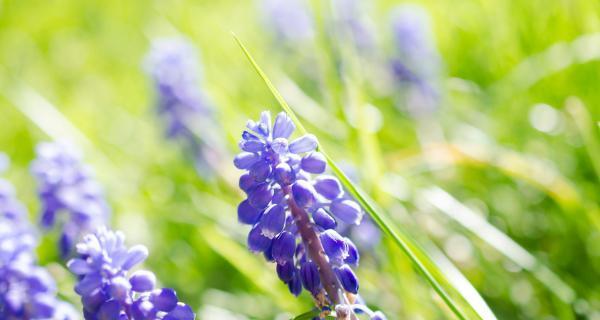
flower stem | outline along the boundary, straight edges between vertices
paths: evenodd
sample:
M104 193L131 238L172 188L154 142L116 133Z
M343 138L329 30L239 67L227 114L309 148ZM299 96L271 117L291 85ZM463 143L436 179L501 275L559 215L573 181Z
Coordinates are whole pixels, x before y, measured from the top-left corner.
M325 254L323 247L315 229L306 211L298 206L294 200L289 186L284 188L284 192L289 195L288 200L288 204L307 252L311 259L317 264L321 282L331 301L330 302L335 305L342 303L339 293L343 292L340 286L336 276Z

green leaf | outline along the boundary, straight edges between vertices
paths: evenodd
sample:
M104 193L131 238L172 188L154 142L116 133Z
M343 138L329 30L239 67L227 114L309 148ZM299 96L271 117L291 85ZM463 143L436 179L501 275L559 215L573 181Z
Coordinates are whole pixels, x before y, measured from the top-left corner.
M322 145L319 144L318 149L325 157L328 163L343 185L348 191L360 204L371 217L379 226L383 232L393 240L397 247L403 251L417 269L445 303L455 316L460 319L468 319L465 312L444 288L436 278L435 274L439 277L441 273L424 252L409 235L398 229L390 220L386 214L379 208L375 204L365 192L358 186L353 183L325 151ZM233 34L234 39L238 44L253 67L265 83L280 105L288 114L294 122L301 133L306 134L306 130L292 109L286 102L267 76L258 65L239 38ZM483 317L469 304L470 308L477 317L483 319Z

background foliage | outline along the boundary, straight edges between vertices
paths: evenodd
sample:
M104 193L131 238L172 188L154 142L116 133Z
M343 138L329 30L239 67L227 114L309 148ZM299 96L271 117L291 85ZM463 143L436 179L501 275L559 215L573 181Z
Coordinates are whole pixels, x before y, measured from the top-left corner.
M217 178L202 180L181 146L164 138L162 124L154 112L154 93L141 65L153 37L185 35L197 45L204 70L204 89L216 107L217 120L226 134L227 148L233 153L244 122L266 108L279 112L276 102L245 59L229 32L234 31L246 44L286 98L336 161L355 168L355 176L365 190L390 213L396 225L411 234L434 258L446 254L484 298L499 319L600 319L600 218L598 184L600 178L599 93L597 79L600 69L600 4L595 1L448 1L430 0L420 2L431 14L436 40L444 63L443 98L439 112L425 119L415 119L395 100L377 90L383 82L374 69L359 64L351 81L343 81L336 74L336 52L329 47L322 29L317 42L283 48L263 26L258 4L248 1L2 1L0 7L0 149L12 159L7 175L35 218L39 208L29 167L36 142L52 139L68 139L79 145L105 187L113 210L113 224L127 234L129 243L144 243L152 253L146 264L166 286L171 286L206 319L283 319L311 308L310 298L293 299L276 277L273 267L250 254L244 246L244 228L236 223L235 208L241 197L235 186L237 173L226 158ZM374 250L366 250L359 270L362 296L392 319L445 319L453 316L401 252L385 236ZM45 237L38 254L59 280L63 297L77 301L70 289L73 281L57 259L52 234ZM389 11L397 2L381 0L369 5L381 50L390 53ZM329 5L312 1L318 23L330 14ZM368 129L373 115L360 112L375 112L383 121L376 133ZM320 106L317 112L303 109L309 100ZM302 91L290 90L290 78ZM376 111L359 107L368 102ZM306 65L306 56L316 60Z

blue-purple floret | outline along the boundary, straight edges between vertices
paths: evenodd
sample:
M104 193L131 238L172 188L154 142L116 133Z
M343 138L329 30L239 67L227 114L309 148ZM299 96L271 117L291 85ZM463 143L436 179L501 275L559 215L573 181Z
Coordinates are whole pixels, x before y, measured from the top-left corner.
M125 244L125 237L120 231L114 232L105 228L100 228L96 232L86 235L82 241L77 246L78 257L70 260L67 267L75 274L79 276L79 281L75 287L76 293L80 295L83 306L83 312L86 320L102 320L106 319L133 320L193 320L196 316L189 306L179 301L174 290L167 288L155 289L156 277L150 271L142 270L131 272L134 267L146 259L149 251L143 246L139 245L128 248Z
M393 38L395 45L395 55L391 62L392 73L399 83L405 87L408 108L411 113L418 115L430 113L436 109L440 93L437 82L440 76L441 64L441 59L436 47L427 12L419 6L410 4L404 4L396 7L391 14L391 25Z
M59 224L61 228L61 234L59 247L63 258L71 253L75 243L82 236L98 227L106 224L109 216L109 208L106 202L101 188L94 178L92 172L82 161L81 157L75 150L64 144L58 143L40 143L36 149L37 157L32 164L31 170L38 183L38 192L42 207L41 220L42 226L47 229Z
M259 121L249 121L239 144L242 152L235 157L234 163L237 168L247 171L240 177L240 188L247 194L247 198L238 205L238 218L240 222L252 226L248 239L248 245L251 251L264 254L267 259L276 263L279 278L288 285L291 293L298 295L303 287L315 297L323 291L317 265L306 251L290 208L291 199L299 207L308 212L311 218L310 224L318 234L329 263L337 276L340 285L348 292L356 294L358 290L358 281L350 266L358 266L359 256L356 247L350 239L343 237L335 230L338 221L353 224L359 224L363 214L359 205L348 197L335 177L324 174L326 170L326 161L324 156L316 150L318 144L315 136L308 134L295 139L289 139L296 128L289 116L283 112L278 115L272 125L269 112L263 112Z
M74 320L78 318L74 313L72 307L56 298L56 289L54 281L48 272L43 268L37 265L34 253L36 242L35 234L27 220L27 213L24 207L16 200L13 188L7 181L0 179L0 319L12 320L23 319L43 319Z

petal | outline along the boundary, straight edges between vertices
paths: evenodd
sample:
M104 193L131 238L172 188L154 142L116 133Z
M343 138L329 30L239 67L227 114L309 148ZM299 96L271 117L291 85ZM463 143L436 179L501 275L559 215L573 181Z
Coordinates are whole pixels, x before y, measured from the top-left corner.
M357 224L361 222L362 216L362 212L360 206L355 202L351 200L347 199L339 199L332 202L330 209L334 216L339 219L348 224Z
M119 303L115 300L110 300L101 305L97 315L97 319L100 320L114 320L119 319L119 316L121 312L121 308Z
M295 267L292 262L287 262L284 264L277 264L276 269L278 276L282 281L287 282L291 281L294 275Z
M280 264L287 263L292 263L296 247L296 239L294 235L289 232L285 231L279 234L273 241L272 246L272 258Z
M138 270L130 277L129 281L132 287L133 291L140 292L145 292L153 290L156 282L156 278L153 272L145 270Z
M249 170L250 175L258 182L264 182L270 175L272 171L271 165L266 161L262 160L260 160L255 163Z
M348 265L344 265L340 267L335 269L335 272L342 285L345 290L354 294L358 293L359 286L358 279L352 270Z
M250 204L249 200L246 199L240 203L237 210L238 216L238 221L245 224L254 225L261 218L262 214L262 210L257 209Z
M320 239L325 252L330 259L332 264L337 265L342 264L344 259L348 256L348 246L346 242L342 236L334 230L330 229L326 230L320 234Z
M276 153L280 155L284 155L288 153L289 151L289 144L287 139L283 138L276 138L272 141L271 146L272 150Z
M245 173L240 176L239 182L239 186L243 191L247 193L258 184L254 178L254 177L249 174L251 173Z
M85 260L79 258L75 258L70 260L67 264L67 268L72 272L77 275L82 275L91 272L92 270L89 266Z
M191 307L180 302L178 302L176 307L163 318L163 320L193 320L195 319L195 315L191 308Z
M141 245L135 245L129 249L127 253L127 257L124 262L122 266L123 270L129 270L129 269L145 260L148 256L148 250L145 246Z
M272 205L265 211L258 225L260 226L262 235L270 239L272 239L284 229L285 225L286 212L284 207L280 205Z
M239 144L240 149L247 152L256 153L262 151L263 151L266 146L266 145L263 141L254 139L248 140L243 139Z
M160 289L154 290L150 296L150 302L152 302L155 308L161 311L168 312L172 310L177 305L178 299L176 293L173 289L167 288Z
M247 243L250 251L255 252L263 252L269 248L271 244L271 239L267 238L262 234L261 229L257 224L251 230L248 235Z
M304 171L315 174L319 174L324 172L326 167L326 160L322 153L318 152L312 152L301 159L301 167Z
M359 262L360 256L358 250L354 244L350 239L346 237L345 240L348 246L348 255L344 261L346 263L353 266L357 266Z
M299 270L295 269L294 274L291 281L288 282L288 288L291 293L295 296L297 296L301 293L302 289L302 281L301 279Z
M289 116L284 112L280 112L275 119L275 123L273 129L273 138L288 138L292 134L295 129L295 125Z
M323 209L324 208L320 208L313 212L312 216L315 223L317 225L326 230L328 229L332 229L336 228L337 224L334 218Z
M75 290L79 295L84 296L91 294L94 290L99 289L102 285L102 280L103 280L101 275L97 273L91 273L93 274L88 274L83 277L75 286Z
M264 209L270 203L273 196L273 191L267 183L260 184L250 191L248 198L249 203L254 207L258 209Z
M131 284L126 278L122 277L115 277L110 280L109 290L111 297L121 302L125 302L129 297L131 288Z
M275 169L274 176L276 180L280 185L285 186L292 184L295 180L295 173L292 169L289 164L285 163L279 163Z
M260 117L260 121L258 127L258 131L265 136L268 136L270 132L271 124L271 116L269 111L262 111Z
M295 201L297 205L304 208L311 207L315 203L316 199L316 192L313 186L308 182L304 180L298 180L292 187L292 193Z
M323 175L318 177L317 176L314 186L315 190L321 195L326 198L330 200L336 199L341 195L342 191L342 187L337 178L329 175Z
M292 141L289 146L289 151L297 154L311 151L315 150L318 144L317 138L311 134L307 134Z
M234 158L234 164L236 168L241 169L247 169L249 168L260 159L260 157L257 153L243 152L239 154Z
M302 283L305 289L315 295L318 293L321 287L321 283L318 268L316 264L312 261L307 261L301 265L300 273L301 277Z

